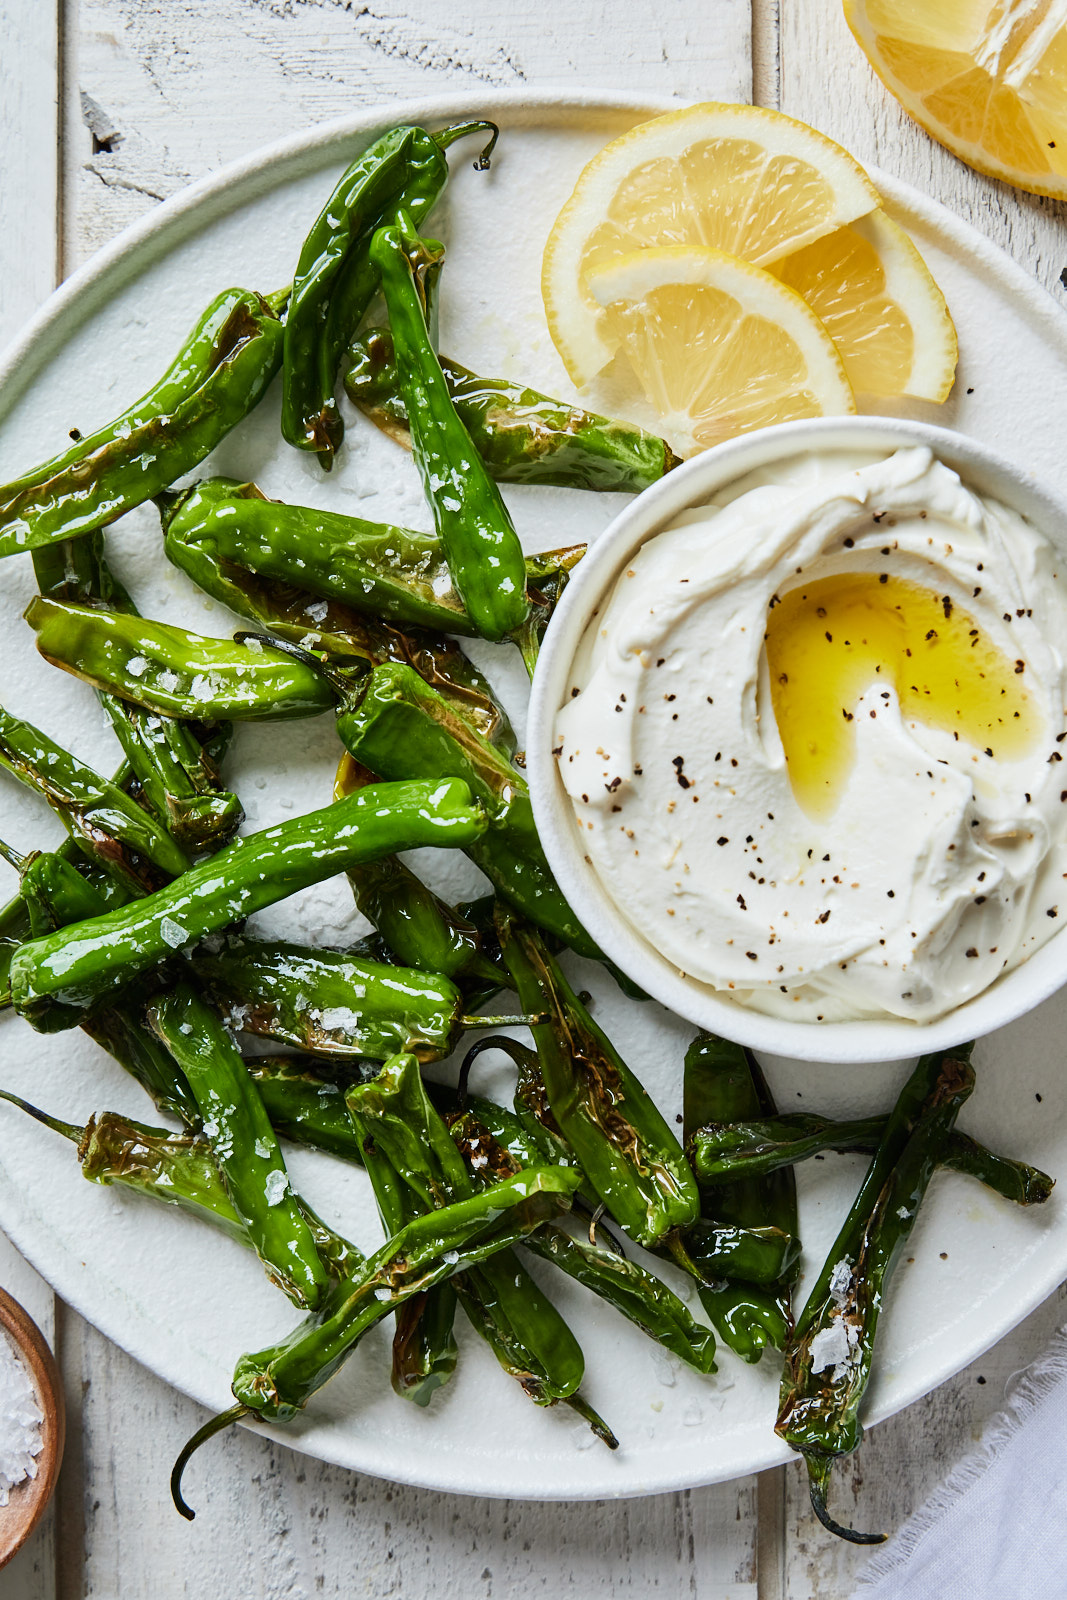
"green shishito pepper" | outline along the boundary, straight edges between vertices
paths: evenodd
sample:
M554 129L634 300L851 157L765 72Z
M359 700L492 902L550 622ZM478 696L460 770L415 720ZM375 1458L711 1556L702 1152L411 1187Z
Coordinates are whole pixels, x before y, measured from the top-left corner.
M753 1056L741 1047L711 1034L698 1035L686 1052L684 1069L683 1132L691 1162L695 1128L713 1119L720 1122L774 1111L769 1089ZM784 1349L792 1323L792 1292L800 1269L797 1259L761 1285L747 1280L748 1274L729 1275L731 1280L700 1287L700 1300L723 1340L748 1363L758 1362L767 1346ZM754 1228L768 1224L795 1238L799 1234L795 1177L790 1169L773 1176L707 1192L702 1190L706 1216L721 1224Z
M715 1371L715 1339L711 1329L697 1322L677 1295L651 1272L611 1250L575 1238L557 1228L546 1228L528 1236L523 1245L591 1290L657 1342L697 1370L706 1373ZM498 1181L545 1155L516 1115L479 1096L468 1096L465 1110L447 1116L449 1132L475 1176L482 1183Z
M532 1027L549 1107L562 1135L573 1148L588 1179L611 1215L637 1244L657 1245L675 1230L692 1225L699 1213L699 1194L680 1145L653 1101L570 987L539 933L498 905L497 926L502 952L524 1009L549 1016Z
M362 1158L358 1140L345 1104L343 1086L332 1079L320 1076L323 1063L317 1060L311 1069L306 1056L253 1056L246 1059L246 1067L258 1088L274 1130L293 1141L326 1151L344 1160L362 1165ZM355 1073L354 1082L376 1076L382 1066L378 1060L346 1060L344 1068Z
M409 218L400 215L396 224L377 230L371 243L370 258L381 272L415 458L451 575L478 634L497 641L521 626L528 613L525 570L521 546L503 500L454 407L429 333L419 276L435 262L435 254L418 236Z
M349 1090L346 1102L362 1142L371 1177L384 1158L400 1195L401 1214L420 1213L470 1197L475 1190L464 1161L441 1118L431 1104L413 1056L399 1056L385 1066L377 1079ZM505 1251L453 1281L471 1323L491 1347L498 1361L538 1404L551 1405L574 1397L584 1375L584 1359L577 1341L559 1312L542 1294L511 1251Z
M229 841L244 818L237 796L220 790L218 763L207 754L202 731L188 723L150 713L130 702L101 690L100 699L148 805L182 848L194 854L219 848ZM41 595L48 599L86 604L136 615L136 606L108 568L103 549L103 533L98 531L32 551L34 571Z
M134 975L160 962L174 951L372 856L428 845L466 846L480 835L487 823L464 783L447 779L439 781L376 785L328 807L240 839L166 888L130 905L24 944L11 961L11 988L14 1007L30 1019L54 997L74 1006L85 1006Z
M184 1072L200 1112L204 1133L217 1160L231 1200L266 1270L297 1304L312 1310L319 1304L330 1276L318 1253L311 1230L294 1193L274 1130L237 1048L218 1017L184 981L153 1001L148 1013L150 1023Z
M24 614L37 636L37 648L45 659L107 692L129 699L161 715L249 720L312 716L333 708L336 698L325 678L306 662L258 643L247 644L201 635L171 625L37 596Z
M298 261L285 331L282 391L282 433L291 445L317 453L328 470L345 431L334 397L338 363L345 343L360 321L378 286L378 275L367 257L370 230L402 206L420 221L433 206L449 175L444 151L459 138L478 131L491 131L495 142L496 128L481 121L447 128L433 136L417 126L400 126L384 132L345 170L304 241ZM478 165L488 167L488 150Z
M246 1415L281 1421L291 1420L345 1361L367 1330L405 1301L486 1260L568 1209L578 1176L561 1169L527 1169L488 1192L442 1208L412 1221L326 1296L323 1305L288 1336L261 1351L240 1357L232 1385L238 1404L200 1429L178 1456L170 1481L175 1507L190 1520L194 1514L181 1496L181 1476L193 1452L217 1431Z
M713 1124L697 1130L686 1143L698 1185L731 1187L739 1181L774 1172L827 1151L842 1153L876 1150L885 1131L887 1118L880 1116L843 1122L813 1113L793 1113L757 1120ZM946 1140L941 1161L942 1167L973 1177L1004 1198L1022 1206L1045 1203L1056 1183L1049 1175L1025 1163L995 1153L963 1133L953 1130Z
M0 709L0 765L41 794L65 824L85 858L105 868L109 875L131 893L142 893L167 878L180 876L189 866L189 858L167 831L116 783L105 780L31 724Z
M115 1185L177 1208L208 1223L244 1247L255 1248L247 1228L227 1193L212 1147L202 1135L147 1126L120 1113L104 1112L92 1115L83 1128L51 1116L7 1091L0 1090L0 1096L75 1144L82 1174L87 1180L102 1185ZM300 1206L321 1257L336 1279L351 1273L364 1261L362 1253L327 1225L301 1200Z
M858 1412L870 1375L874 1343L888 1275L913 1226L923 1197L938 1164L960 1108L974 1088L974 1072L967 1062L971 1046L922 1058L901 1092L858 1194L814 1284L787 1347L776 1432L806 1460L812 1507L828 1530L855 1543L880 1543L884 1536L860 1534L833 1521L827 1509L827 1492L834 1460L856 1449L863 1435Z
M555 882L538 838L526 782L501 752L489 745L465 719L411 669L396 663L383 663L371 672L357 707L338 716L338 735L351 754L371 771L386 779L446 773L466 781L491 818L488 832L467 851L498 892L541 927L563 940L579 953L597 959L601 954L576 918Z
M228 1004L232 1023L243 1031L267 1037L328 1058L387 1059L399 1051L409 1051L427 1061L449 1055L465 1020L461 991L443 975L352 957L346 952L233 937L219 951L194 955L195 969L216 996Z
M146 501L196 466L259 401L281 363L282 325L274 306L255 292L228 291L233 300L221 329L215 330L211 307L192 337L200 355L175 364L160 385L120 420L77 445L76 449L0 489L0 558L105 526Z
M680 462L664 440L632 424L592 413L517 383L481 377L443 355L439 361L454 406L487 468L497 481L561 486L595 491L637 493L662 477ZM343 379L347 396L387 433L410 448L410 436L391 332L377 328L355 338L347 354Z

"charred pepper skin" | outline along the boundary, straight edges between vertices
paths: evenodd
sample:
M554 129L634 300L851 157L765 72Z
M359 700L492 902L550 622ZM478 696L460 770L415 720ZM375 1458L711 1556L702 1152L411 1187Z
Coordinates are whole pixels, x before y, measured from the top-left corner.
M454 405L484 463L496 481L560 486L604 492L639 493L680 463L665 441L634 425L590 412L508 380L483 378L442 355L439 362ZM343 384L350 399L387 433L410 449L410 436L391 332L377 327L355 339L347 352Z
M712 1124L691 1134L686 1146L699 1186L717 1188L773 1172L826 1151L842 1153L875 1150L887 1126L885 1116L843 1121L811 1113L793 1113L759 1120ZM1056 1180L1030 1165L999 1155L954 1129L946 1141L941 1166L971 1176L1009 1201L1023 1205L1041 1204L1049 1198Z
M208 754L199 726L149 713L130 702L101 690L100 699L148 805L181 848L192 855L217 849L230 840L244 818L237 796L221 789L217 759ZM135 605L109 569L104 553L102 531L38 548L32 552L34 570L40 593L46 599L86 604L136 615ZM214 729L213 736L220 733L227 744L230 729Z
M265 1268L296 1304L312 1310L319 1305L331 1278L319 1254L313 1234L294 1193L278 1143L255 1086L234 1043L216 1013L200 999L189 983L183 981L155 1000L147 1013L151 1024L184 1073L200 1111L204 1131L218 1163L228 1195Z
M357 1272L329 1291L319 1311L277 1344L239 1359L232 1384L236 1400L264 1420L289 1421L339 1368L368 1328L415 1294L423 1292L521 1241L527 1233L567 1211L578 1176L561 1169L529 1168L485 1194L461 1200L415 1219L389 1240Z
M409 1051L428 1061L449 1055L460 1030L463 1007L461 990L441 974L354 957L347 952L233 936L215 953L201 952L193 957L194 969L216 997L228 1007L235 1027L335 1060L376 1058L384 1061L399 1051Z
M699 1193L680 1144L650 1097L572 990L538 932L498 905L497 926L503 955L524 1008L549 1018L532 1026L549 1107L563 1137L572 1146L584 1172L610 1214L636 1243L651 1246L663 1242L674 1230L687 1228L699 1215Z
M462 846L471 843L485 828L484 813L472 803L467 785L448 779L439 782L377 785L324 809L239 840L165 889L123 908L23 945L12 960L11 987L14 1006L32 1020L34 1012L57 995L73 1006L84 1006L172 954L175 948L198 940L370 856L426 845Z
M39 468L17 483L0 488L0 558L101 528L148 500L195 467L262 398L281 362L282 325L275 309L261 295L241 291L213 345L213 361L200 381L183 393L172 396L172 410L162 411L145 405L143 419L135 426L105 428L96 447L68 454L50 475L38 477Z
M377 230L370 246L371 261L379 268L397 354L398 369L411 432L414 455L452 577L478 634L497 641L521 627L529 611L522 549L506 506L454 407L430 335L418 283L419 272L434 263L434 253L418 236L410 219L400 215L396 224Z
M186 871L190 859L168 832L115 782L104 779L31 724L0 709L0 765L42 795L64 823L86 860L102 867L127 893L138 894Z
M695 1128L713 1118L721 1122L774 1111L770 1091L754 1057L744 1048L710 1034L698 1035L687 1050L684 1067L683 1130L691 1162ZM792 1326L792 1294L800 1268L796 1256L783 1271L762 1285L743 1281L746 1273L729 1274L731 1280L700 1288L700 1300L724 1342L748 1363L759 1362L765 1347L784 1349ZM795 1238L799 1234L795 1176L790 1168L768 1177L720 1189L701 1190L703 1214L719 1223L755 1227L768 1224Z
M828 1530L854 1543L880 1543L885 1536L860 1534L835 1522L827 1510L827 1491L834 1460L856 1449L863 1435L858 1412L869 1379L877 1326L887 1280L913 1226L925 1191L937 1168L958 1112L974 1088L974 1073L967 1061L971 1046L922 1058L902 1091L857 1196L810 1293L787 1348L776 1432L806 1459L813 1509ZM813 1368L815 1338L837 1327L845 1336L842 1359Z
M402 1218L471 1197L475 1189L462 1156L427 1094L413 1057L397 1055L374 1081L348 1091L347 1104L362 1141L372 1179L384 1160L388 1165L388 1189L378 1200L385 1213L395 1184ZM474 1328L488 1342L501 1366L519 1381L536 1404L549 1405L575 1397L584 1372L584 1356L566 1322L509 1250L455 1278L454 1287Z
M597 960L601 953L577 920L556 884L537 836L527 784L518 771L449 704L409 668L390 662L373 669L358 704L338 717L338 737L356 760L381 777L417 776L444 773L462 778L486 809L491 827L468 853L489 878L496 891L544 929L562 939L579 953Z
M345 432L334 394L341 354L378 288L379 278L366 250L372 230L402 206L419 221L428 214L448 179L445 151L451 143L471 132L491 131L495 143L496 130L491 123L475 122L445 129L434 136L411 124L392 128L378 138L345 170L304 241L298 261L286 324L282 370L282 434L292 446L315 453L328 471ZM488 165L488 151L480 164Z
M202 635L167 624L38 596L29 605L24 616L37 635L37 648L45 659L109 694L117 695L161 716L210 719L269 720L314 716L333 708L336 697L327 680L310 665L278 650Z

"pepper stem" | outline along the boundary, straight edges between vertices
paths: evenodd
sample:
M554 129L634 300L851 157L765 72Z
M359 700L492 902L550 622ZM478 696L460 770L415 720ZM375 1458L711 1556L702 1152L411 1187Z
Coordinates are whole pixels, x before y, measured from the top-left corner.
M0 856L17 871L21 872L28 858L0 838Z
M175 1461L170 1480L172 1500L178 1512L189 1521L194 1520L196 1514L182 1497L181 1484L184 1470L194 1452L209 1439L250 1413L251 1407L239 1403L212 1418L199 1429L186 1444Z
M474 170L483 171L490 169L492 154L499 136L499 126L487 120L480 120L446 128L431 136L442 150L448 149L451 144L476 132L492 130L490 140L474 163Z
M261 297L277 316L285 309L292 295L293 286L291 282L280 290Z
M484 1027L521 1026L534 1026L549 1020L548 1013L535 1013L529 1014L488 1016L480 1014L469 1016L461 1016L458 1020L462 1027L468 1029L476 1029Z
M477 1040L467 1051L461 1065L457 1081L457 1100L461 1109L465 1108L468 1091L468 1082L473 1063L479 1055L490 1049L498 1049L508 1056L520 1070L525 1066L536 1065L536 1058L526 1046L508 1036L494 1035Z
M14 1105L38 1121L76 1144L80 1144L85 1130L78 1126L53 1117L7 1090L0 1090L0 1098Z
M885 1542L887 1536L883 1534L867 1534L842 1526L831 1517L827 1508L827 1493L835 1456L805 1451L803 1453L808 1472L811 1504L816 1516L827 1530L844 1540L858 1545L873 1545Z
M619 1441L610 1428L593 1408L578 1394L565 1398L564 1403L572 1409L587 1422L593 1432L610 1450L619 1449Z

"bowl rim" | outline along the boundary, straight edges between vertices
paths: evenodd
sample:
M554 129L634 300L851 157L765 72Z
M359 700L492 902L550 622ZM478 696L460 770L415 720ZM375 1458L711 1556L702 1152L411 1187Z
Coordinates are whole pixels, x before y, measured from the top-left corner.
M0 1334L6 1335L26 1368L44 1415L41 1427L42 1447L37 1457L37 1475L12 1488L6 1512L0 1512L0 1568L6 1565L22 1547L40 1522L55 1490L65 1446L65 1408L62 1382L54 1356L41 1330L22 1305L0 1287ZM15 1519L9 1526L3 1519L9 1514Z
M637 549L679 515L752 470L810 449L829 450L929 447L970 486L1020 512L1067 555L1067 498L989 447L960 432L910 418L854 415L785 422L730 439L688 460L634 498L602 532L573 571L545 634L532 685L527 727L527 773L537 829L548 861L568 902L605 953L649 995L695 1025L719 1033L749 1047L798 1060L869 1063L903 1059L985 1035L1027 1013L1067 983L1067 928L1061 928L1039 950L942 1018L925 1024L891 1017L819 1023L782 1020L729 1000L699 980L684 976L621 915L580 848L572 809L551 754L555 714L563 700L566 678L591 612Z

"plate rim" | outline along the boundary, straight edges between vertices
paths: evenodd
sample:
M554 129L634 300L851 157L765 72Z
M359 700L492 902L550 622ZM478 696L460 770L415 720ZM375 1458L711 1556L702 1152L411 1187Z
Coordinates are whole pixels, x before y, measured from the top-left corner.
M181 189L105 245L56 289L0 355L0 419L1 423L83 319L95 313L119 272L118 288L155 263L168 242L180 243L222 214L225 203L246 204L280 184L318 170L344 154L345 143L401 120L436 121L458 114L499 116L512 126L567 125L579 118L609 122L621 115L654 116L695 103L689 98L578 87L569 89L462 91L373 104L273 141ZM310 1443L298 1426L284 1432L244 1421L247 1430L323 1461L417 1487L476 1496L544 1501L634 1498L730 1481L797 1458L769 1432L766 1449L750 1456L745 1466L716 1471L711 1450L707 1471L694 1476L692 1469L661 1473L644 1485L613 1487L607 1474L596 1487L559 1490L546 1480L536 1490L524 1485L518 1493L498 1479L478 1476L480 1457L467 1481L432 1471L434 1455L425 1456L418 1474L353 1460L351 1454ZM936 200L874 166L861 162L891 206L908 211L972 258L1061 345L1067 362L1067 314L1037 280L999 247ZM169 1385L210 1410L217 1407L219 1396L172 1375L150 1342L148 1320L139 1313L123 1327L134 1308L127 1303L110 1303L88 1274L73 1270L61 1295L98 1330ZM1060 1284L1060 1266L1041 1275L1039 1296L1019 1309L1014 1306L983 1335L934 1369L934 1377L871 1412L865 1425L878 1423L931 1392L1009 1333ZM0 1220L17 1248L51 1284L48 1268L36 1260L31 1217L20 1212L14 1223L6 1213ZM453 1469L461 1457L447 1453L443 1458Z

